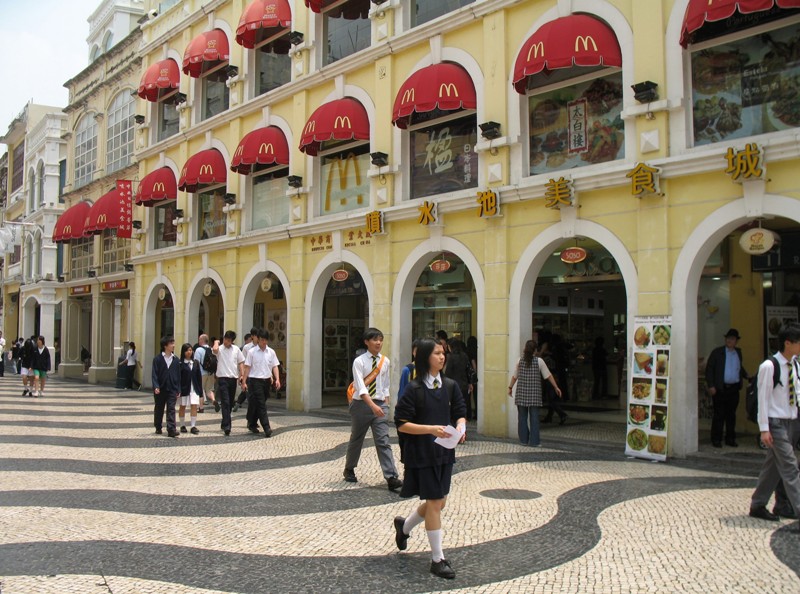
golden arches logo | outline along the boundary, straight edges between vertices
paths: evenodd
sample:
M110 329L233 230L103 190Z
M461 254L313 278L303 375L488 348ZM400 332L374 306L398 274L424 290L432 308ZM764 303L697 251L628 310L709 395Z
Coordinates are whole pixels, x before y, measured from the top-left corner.
M234 157L238 157L242 155L244 148L242 145L239 145L234 153Z
M165 192L165 186L163 182L155 182L152 187L152 191L153 193L158 192Z
M212 165L208 164L204 164L200 166L199 175L212 175L214 174L213 167Z
M274 151L272 143L261 143L260 148L259 146L258 154L263 154L270 155L274 154Z
M341 128L352 129L351 122L349 116L337 116L334 122L334 129Z
M447 97L451 97L451 92L454 97L459 97L458 89L454 83L441 83L439 90L439 98L443 97L446 92Z
M352 162L355 178L355 188L361 187L361 174L357 156L352 152L344 159L337 159L329 168L327 177L325 201L325 212L330 211L331 207L331 198L334 172L338 173L339 179L339 190L342 191L348 189L348 172ZM364 198L359 194L358 199L359 205Z
M307 134L315 132L316 124L316 120L312 119L307 122L303 133Z
M404 104L415 101L415 88L411 87L413 88L406 89L403 94L402 99L402 103Z
M539 58L539 54L543 58L545 57L545 53L544 42L540 41L532 45L529 49L527 56L527 60L530 61L532 56L534 58Z
M590 42L594 52L598 51L597 45L595 41L591 35L585 36L580 36L580 35L576 37L574 50L575 52L579 51L579 44L583 45L583 51L588 51Z
M102 214L98 216L97 220L97 224L106 224L107 222L107 216L106 214Z
M65 225L63 229L63 234L66 235L71 235L72 231L72 226L70 225Z

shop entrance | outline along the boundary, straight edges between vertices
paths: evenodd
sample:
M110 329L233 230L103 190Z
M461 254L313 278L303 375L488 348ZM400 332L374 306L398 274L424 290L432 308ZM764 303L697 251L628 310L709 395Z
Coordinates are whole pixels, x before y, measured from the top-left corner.
M445 331L449 339L456 338L466 343L474 333L475 324L473 318L475 295L473 280L464 262L452 252L443 252L432 259L420 275L414 293L412 309L412 335L414 339L434 337L439 330Z
M618 264L610 253L599 243L584 239L573 239L557 247L547 259L536 282L532 306L532 325L544 359L555 365L554 372L563 395L562 404L566 410L581 411L587 420L613 421L616 414L624 423L624 415L618 415L617 411L624 411L627 399L625 355L626 349L627 307L626 288ZM605 411L615 411L612 415L592 416Z
M365 285L361 276L355 268L348 264L342 264L332 274L327 286L323 303L322 334L323 338L322 353L322 407L347 405L346 394L347 387L352 380L352 366L354 358L364 352L363 335L368 325L369 313L369 300Z
M217 338L221 340L224 333L224 317L223 304L219 287L213 279L209 279L202 285L202 296L199 301L197 323L197 335L204 333L208 335L210 339ZM189 336L189 340L196 340L196 336Z
M160 339L165 336L174 336L175 327L174 320L175 311L173 297L170 291L166 288L162 288L159 293L156 308L156 323L155 342L153 346L153 352L157 354L161 352Z

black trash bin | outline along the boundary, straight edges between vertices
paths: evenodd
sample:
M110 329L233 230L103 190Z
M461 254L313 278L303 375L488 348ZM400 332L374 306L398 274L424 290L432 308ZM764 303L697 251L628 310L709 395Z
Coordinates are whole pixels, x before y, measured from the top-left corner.
M126 361L126 357L123 355L117 360L117 365L116 382L115 387L118 389L127 389L127 378L128 372L126 364L122 364Z

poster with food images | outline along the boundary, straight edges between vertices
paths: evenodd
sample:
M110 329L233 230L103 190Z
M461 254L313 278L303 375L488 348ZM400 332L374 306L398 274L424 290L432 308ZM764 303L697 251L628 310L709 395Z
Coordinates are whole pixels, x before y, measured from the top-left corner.
M627 410L626 455L665 462L667 455L667 444L671 343L672 325L670 316L644 316L635 318L633 341L631 350L630 373Z

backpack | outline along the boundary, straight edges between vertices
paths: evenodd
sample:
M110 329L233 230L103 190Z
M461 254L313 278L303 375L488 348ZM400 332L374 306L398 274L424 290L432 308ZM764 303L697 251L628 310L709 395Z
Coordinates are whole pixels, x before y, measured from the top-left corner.
M746 413L748 420L757 423L758 409L758 382L756 377L755 381L751 381L746 391L745 401ZM780 377L781 373L780 364L774 356L770 356L768 360L772 362L773 368L773 388L777 385L782 384Z
M201 366L203 370L211 374L215 373L217 369L218 363L217 355L207 346L202 346L205 350L205 354Z

